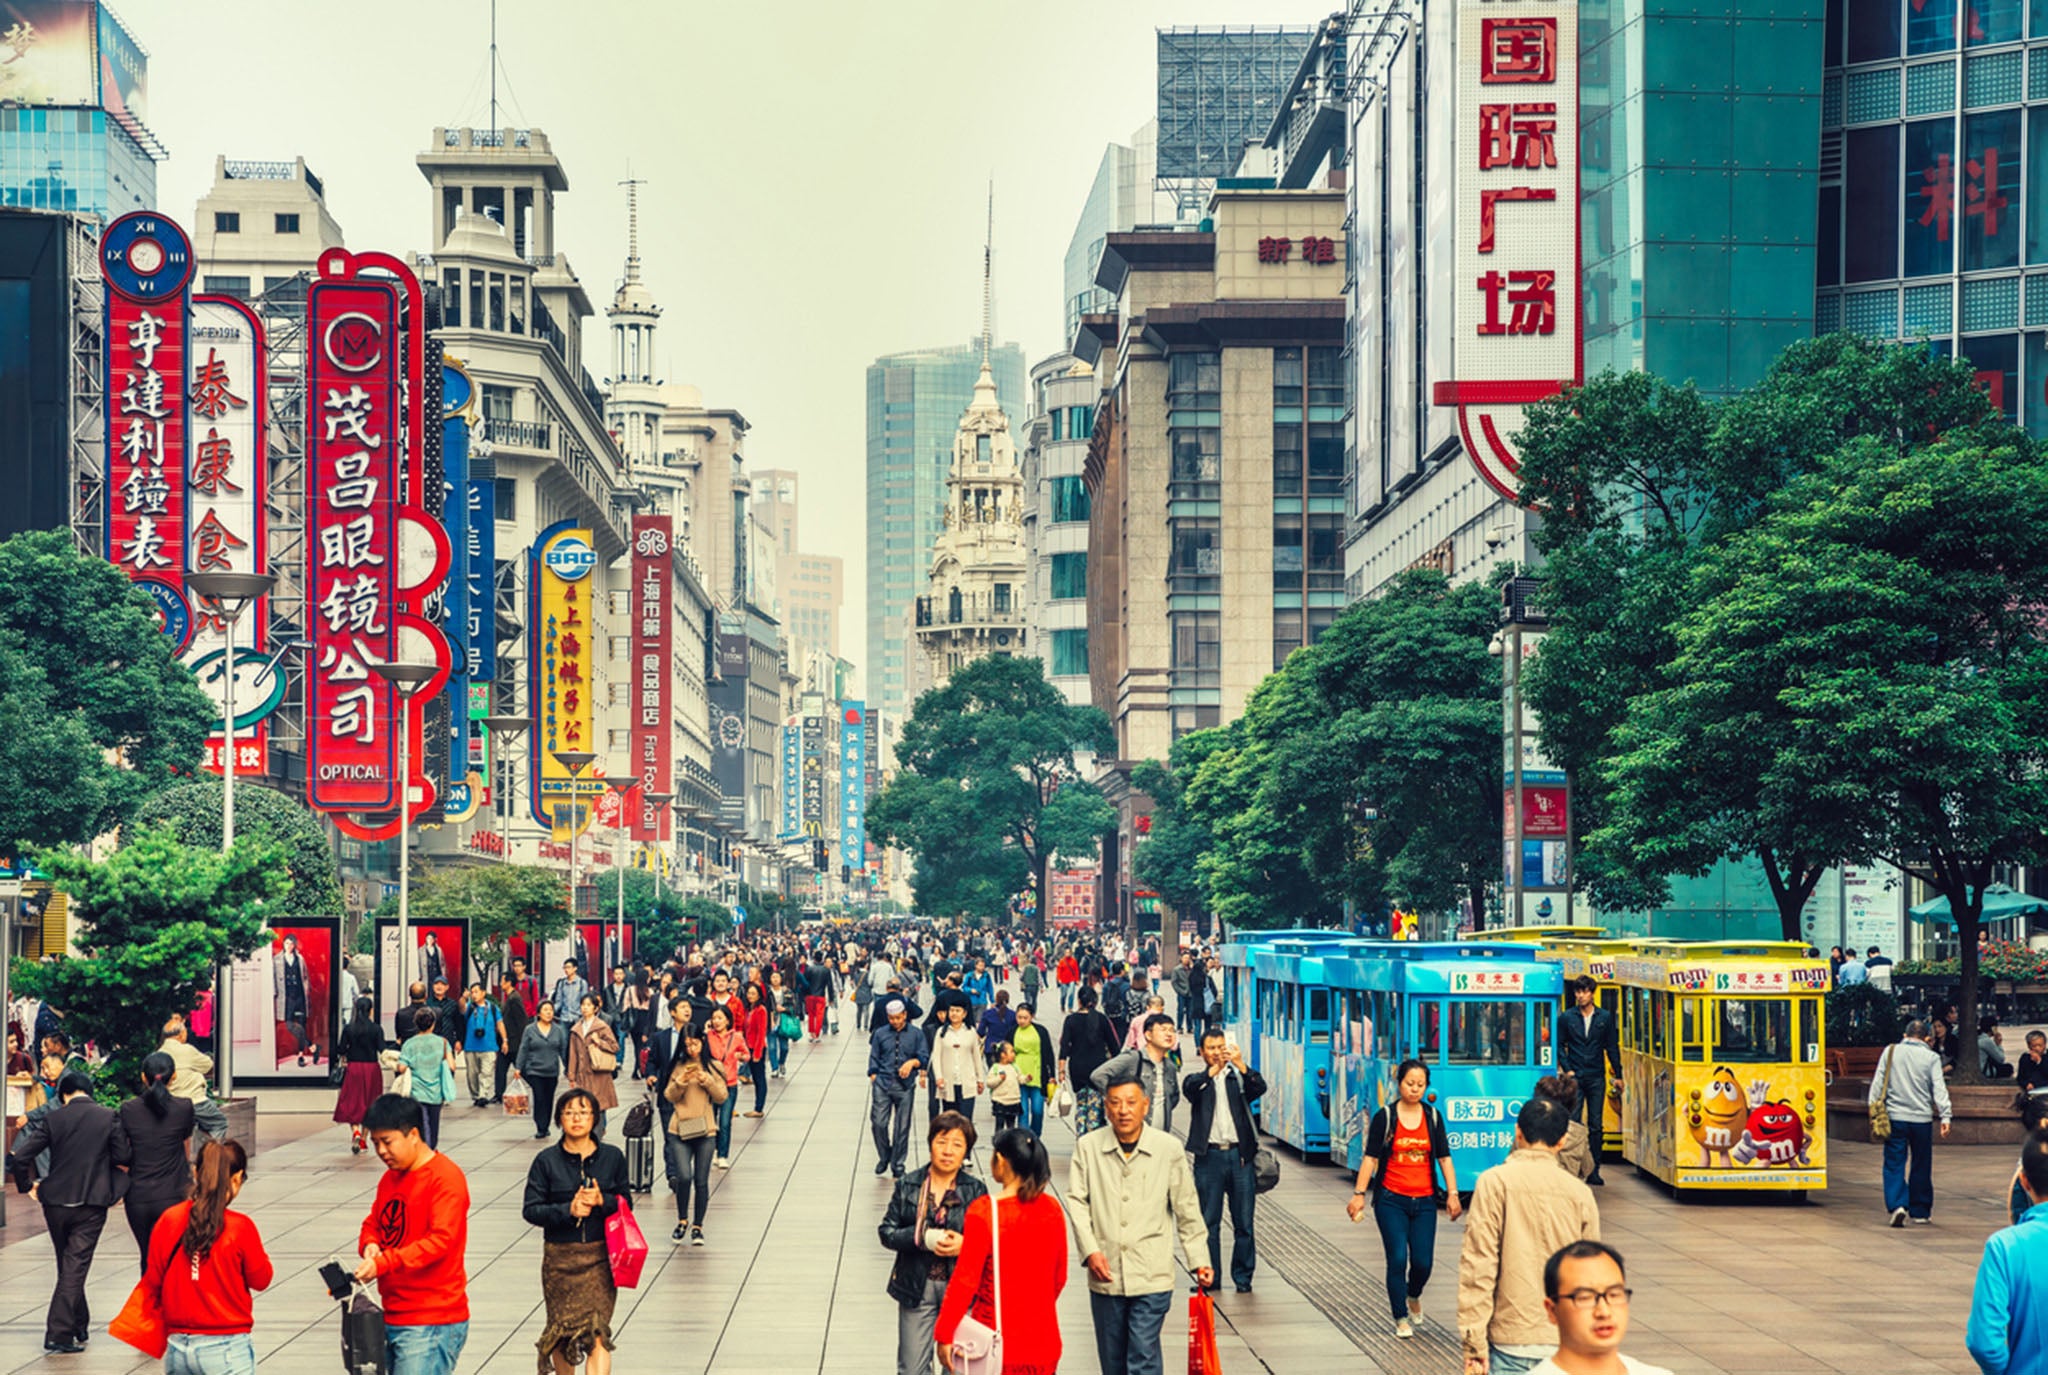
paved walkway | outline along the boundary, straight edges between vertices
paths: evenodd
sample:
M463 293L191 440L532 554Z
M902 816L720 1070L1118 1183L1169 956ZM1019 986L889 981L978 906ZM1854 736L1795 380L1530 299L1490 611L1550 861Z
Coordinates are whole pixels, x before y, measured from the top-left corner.
M1937 1158L1937 1226L1894 1231L1882 1226L1873 1147L1833 1144L1833 1187L1809 1205L1679 1202L1623 1165L1611 1165L1600 1199L1606 1236L1627 1254L1635 1297L1630 1354L1686 1375L1756 1375L1760 1371L1973 1370L1960 1341L1981 1240L2001 1222L2012 1153L2002 1148L1945 1148ZM620 1371L849 1375L892 1369L896 1309L883 1292L890 1261L874 1234L891 1185L875 1175L866 1124L865 1048L847 1013L844 1035L793 1051L788 1080L773 1082L767 1117L736 1120L733 1168L716 1179L703 1249L667 1245L671 1199L663 1183L639 1205L656 1252L640 1287L619 1299ZM1218 1298L1224 1366L1231 1375L1341 1370L1448 1375L1460 1368L1449 1335L1461 1225L1440 1225L1428 1325L1415 1343L1394 1342L1385 1311L1378 1234L1343 1217L1350 1181L1328 1164L1303 1163L1282 1147L1282 1183L1260 1201L1258 1291ZM239 1206L256 1216L279 1273L257 1304L257 1348L264 1371L326 1375L338 1366L338 1321L315 1272L323 1261L348 1254L381 1167L372 1156L350 1157L343 1132L312 1113L270 1113L259 1119L260 1154ZM533 1371L542 1318L538 1237L518 1216L524 1176L536 1147L527 1122L457 1104L444 1120L444 1146L468 1173L473 1197L469 1255L473 1331L460 1370L495 1375ZM134 1280L133 1244L118 1213L110 1217L89 1290L98 1333L83 1356L43 1357L41 1329L53 1265L39 1225L15 1225L0 1234L0 1371L106 1375L156 1368L102 1331ZM1097 1369L1079 1259L1059 1308L1068 1372ZM1178 1297L1167 1328L1168 1369L1184 1362L1186 1302ZM1059 1185L1072 1133L1059 1121L1047 1127ZM267 1100L312 1108L326 1097L304 1093ZM8 1199L9 1219L29 1223L27 1200Z

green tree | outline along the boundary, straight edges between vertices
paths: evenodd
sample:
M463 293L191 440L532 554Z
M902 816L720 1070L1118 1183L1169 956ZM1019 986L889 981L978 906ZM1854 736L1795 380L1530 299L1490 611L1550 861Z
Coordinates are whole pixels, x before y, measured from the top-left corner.
M923 694L906 723L898 750L899 774L869 806L868 833L879 844L909 849L918 857L917 894L922 910L1004 919L1010 898L1028 884L1037 899L1036 928L1042 931L1047 900L1046 871L1057 856L1093 858L1101 836L1115 826L1114 811L1094 787L1078 778L1076 751L1110 752L1115 744L1106 717L1096 708L1072 706L1046 678L1037 659L991 656L965 665L946 685Z
M562 875L546 867L514 864L464 865L444 867L415 874L408 897L411 921L467 920L474 959L479 966L497 965L507 958L510 937L521 932L536 940L554 940L568 935L572 920L565 905L566 891Z
M720 920L713 931L699 932L708 938L731 930L730 915L721 903L699 898L700 906L692 911L682 896L664 884L657 899L653 874L648 870L632 869L624 871L626 912L636 923L636 956L656 967L667 960L685 941L685 923L694 917L702 922L708 910ZM618 869L601 872L595 881L597 910L607 915L616 912Z
M141 1059L158 1045L166 1018L192 1010L222 963L246 958L267 942L266 915L280 912L291 887L281 846L267 839L239 836L232 852L180 843L166 827L143 830L103 862L66 851L40 851L34 861L75 904L74 942L81 953L42 963L21 962L12 975L19 991L48 1001L64 1011L68 1028L76 1040L92 1042L108 1056L107 1081L122 1088L135 1084Z
M1702 568L1697 605L1680 623L1676 674L1727 686L1737 704L1776 698L1783 710L1753 760L1756 794L1788 809L1800 803L1860 828L1844 846L1848 860L1885 859L1926 882L1949 901L1960 944L1961 1006L1967 1019L1977 1006L1978 948L1984 892L2002 867L2048 860L2048 471L2038 450L2019 432L1971 430L1920 447L1899 447L1875 436L1856 439L1788 489L1758 524L1728 541ZM1966 1056L1958 1077L1975 1079L1975 1059Z
M1192 778L1209 755L1228 743L1229 736L1218 727L1189 732L1173 742L1167 763L1152 760L1140 761L1132 771L1132 786L1154 800L1150 833L1136 848L1132 860L1132 875L1180 914L1191 917L1208 912L1207 894L1199 873L1200 859L1216 844L1210 828L1190 814L1184 797Z
M708 897L697 895L686 899L679 912L680 921L685 924L695 922L697 930L696 939L701 942L715 941L727 936L735 929L731 910L724 904ZM761 930L757 917L750 925L751 930Z
M12 854L19 846L77 844L116 829L129 819L144 798L199 767L204 741L219 715L155 624L153 603L117 567L78 552L65 532L33 532L0 542L0 726L10 746L0 757L0 849Z
M292 796L245 780L238 780L236 795L236 834L270 839L281 848L292 884L294 911L300 914L337 915L343 910L343 899L329 834L320 819ZM142 801L132 818L137 826L169 825L176 839L191 846L218 848L222 837L224 785L218 778L206 776L170 786Z

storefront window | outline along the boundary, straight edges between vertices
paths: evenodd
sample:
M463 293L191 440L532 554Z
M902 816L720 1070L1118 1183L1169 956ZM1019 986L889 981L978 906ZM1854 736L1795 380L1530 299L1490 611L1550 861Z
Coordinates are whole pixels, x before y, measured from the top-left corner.
M2020 111L2008 110L1966 118L1964 160L1950 191L1955 214L1962 225L1962 268L1967 271L2015 266L2018 262L2019 230L2016 169L2020 166Z
M1902 227L1905 277L1913 277L1952 273L1956 228L1953 204L1954 120L1946 117L1906 124L1904 132L1905 179Z

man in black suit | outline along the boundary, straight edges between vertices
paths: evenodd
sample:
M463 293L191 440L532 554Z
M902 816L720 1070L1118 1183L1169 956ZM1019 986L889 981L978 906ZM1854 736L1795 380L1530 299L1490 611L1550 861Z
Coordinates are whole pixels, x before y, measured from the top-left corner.
M70 1354L83 1351L91 1323L84 1289L108 1210L119 1199L127 1176L116 1177L112 1167L130 1163L131 1144L114 1111L93 1101L90 1075L76 1070L65 1072L57 1089L62 1106L21 1130L9 1160L19 1191L35 1190L57 1258L57 1281L46 1319L45 1352ZM46 1148L51 1156L50 1170L41 1181L32 1181L32 1161Z
M1267 1087L1261 1076L1247 1067L1240 1051L1219 1027L1206 1029L1199 1044L1205 1067L1185 1077L1181 1094L1191 1107L1186 1146L1191 1155L1197 1193L1208 1236L1212 1288L1221 1284L1221 1222L1225 1200L1229 1201L1233 1230L1231 1274L1238 1293L1251 1292L1256 1256L1253 1219L1256 1194L1254 1165L1259 1143L1248 1106L1263 1095Z
M1585 1182L1590 1185L1604 1184L1600 1171L1604 1133L1604 1111L1607 1095L1606 1072L1610 1066L1618 1081L1621 1072L1615 1014L1596 1005L1596 981L1584 974L1571 983L1576 1006L1563 1014L1558 1030L1559 1067L1577 1079L1595 1169Z

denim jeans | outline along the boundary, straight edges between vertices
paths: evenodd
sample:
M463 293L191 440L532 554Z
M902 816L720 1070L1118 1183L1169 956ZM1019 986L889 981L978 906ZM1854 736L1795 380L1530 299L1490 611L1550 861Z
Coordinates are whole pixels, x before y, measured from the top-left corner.
M1256 1248L1254 1232L1255 1172L1251 1164L1243 1161L1236 1146L1211 1146L1193 1161L1193 1171L1202 1217L1208 1233L1208 1255L1215 1282L1220 1285L1224 1274L1221 1263L1221 1225L1225 1202L1229 1203L1233 1232L1229 1275L1236 1286L1243 1287L1252 1284L1256 1263Z
M1436 1221L1436 1205L1433 1197L1414 1197L1380 1189L1373 1203L1373 1214L1382 1238L1386 1264L1386 1289L1393 1318L1397 1321L1408 1318L1407 1303L1419 1298L1432 1272Z
M212 1335L173 1333L169 1335L163 1366L164 1375L254 1375L258 1368L251 1333Z
M438 1148L441 1111L444 1105L440 1103L419 1103L423 1119L422 1139L429 1148Z
M1545 1360L1548 1356L1526 1356L1509 1353L1489 1344L1489 1375L1526 1375Z
M775 1031L771 1031L768 1037L767 1051L769 1068L772 1073L780 1073L788 1056L789 1042Z
M1163 1375L1161 1333L1173 1295L1171 1291L1127 1297L1090 1292L1089 1299L1102 1375Z
M1913 1218L1930 1217L1933 1202L1932 1159L1934 1124L1930 1122L1906 1122L1893 1119L1891 1135L1884 1141L1882 1168L1884 1205L1888 1213L1903 1206Z
M739 1091L738 1086L729 1086L725 1100L717 1106L716 1156L729 1159L733 1117Z
M406 1326L386 1324L387 1360L389 1375L453 1375L469 1331L469 1321L450 1324Z
M1020 1090L1021 1126L1035 1135L1042 1137L1047 1094L1043 1088L1024 1085Z

